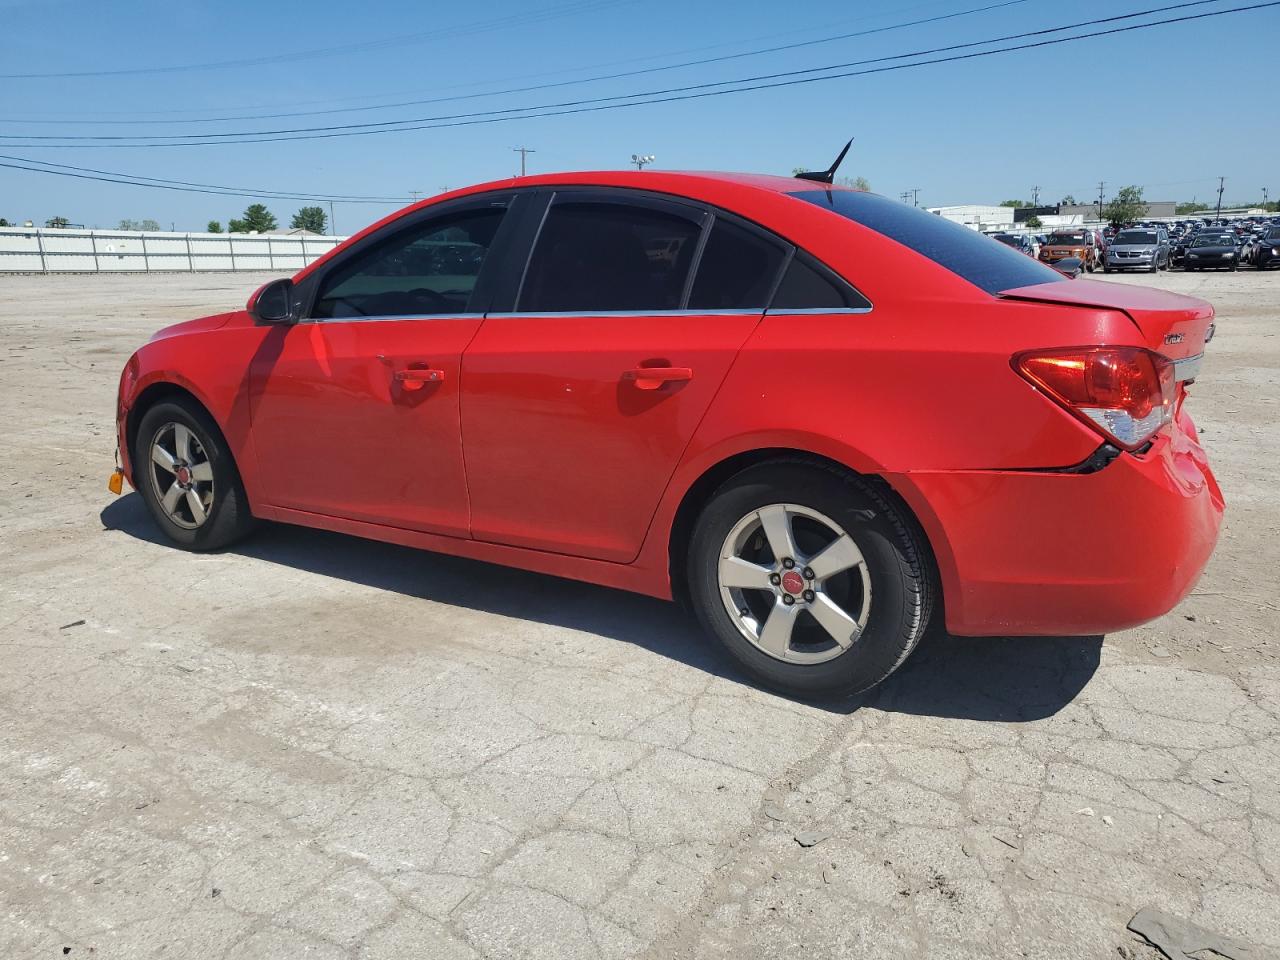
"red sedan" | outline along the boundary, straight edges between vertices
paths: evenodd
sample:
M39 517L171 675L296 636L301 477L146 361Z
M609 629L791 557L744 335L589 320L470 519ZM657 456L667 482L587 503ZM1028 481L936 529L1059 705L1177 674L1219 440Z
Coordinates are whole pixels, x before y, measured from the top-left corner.
M807 695L863 690L883 680L906 658L935 614L957 635L1095 634L1132 626L1169 611L1194 585L1216 542L1224 503L1184 403L1213 325L1208 303L1138 287L1065 278L1004 245L931 214L867 193L804 180L742 175L607 172L522 178L456 191L389 216L298 274L263 286L244 309L163 329L126 363L116 412L123 471L174 544L199 551L227 546L263 519L323 528L683 600L752 676L779 689Z

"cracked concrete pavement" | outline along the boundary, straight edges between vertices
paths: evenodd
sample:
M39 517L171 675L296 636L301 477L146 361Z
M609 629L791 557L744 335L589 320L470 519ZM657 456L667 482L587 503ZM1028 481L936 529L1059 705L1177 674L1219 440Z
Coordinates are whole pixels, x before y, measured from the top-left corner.
M1181 608L1145 627L1100 639L928 639L902 672L862 702L801 705L746 685L672 605L599 588L312 531L277 526L220 555L188 555L160 544L136 495L111 499L112 399L118 372L131 349L161 324L238 305L255 276L5 277L0 282L0 953L4 958L611 958L900 957L1155 957L1124 925L1149 906L1280 955L1280 684L1276 465L1280 462L1280 275L1238 274L1117 278L1195 292L1217 303L1219 330L1191 402L1228 499L1227 529L1208 573Z

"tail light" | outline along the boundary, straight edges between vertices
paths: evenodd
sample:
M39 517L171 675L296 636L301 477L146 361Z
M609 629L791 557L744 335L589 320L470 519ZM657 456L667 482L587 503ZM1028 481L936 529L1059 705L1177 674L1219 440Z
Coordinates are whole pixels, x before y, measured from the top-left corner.
M1148 349L1133 347L1083 347L1023 353L1013 357L1013 368L1035 387L1122 448L1136 450L1173 418L1177 392L1173 363Z

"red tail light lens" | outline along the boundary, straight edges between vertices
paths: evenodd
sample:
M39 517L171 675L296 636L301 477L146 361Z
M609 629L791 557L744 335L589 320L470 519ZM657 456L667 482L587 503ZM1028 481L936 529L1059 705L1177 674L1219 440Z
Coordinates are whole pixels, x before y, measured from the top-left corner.
M1172 419L1176 400L1176 383L1172 363L1154 352L1138 347L1087 347L1024 353L1014 357L1014 369L1036 387L1118 445L1130 451L1140 447Z

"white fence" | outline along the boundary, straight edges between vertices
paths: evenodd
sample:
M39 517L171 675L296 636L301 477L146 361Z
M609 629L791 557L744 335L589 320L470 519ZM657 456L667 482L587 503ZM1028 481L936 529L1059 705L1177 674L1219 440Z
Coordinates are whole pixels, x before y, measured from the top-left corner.
M347 238L343 237L252 234L225 234L38 228L0 228L0 273L178 272L279 270L290 271L299 270Z

